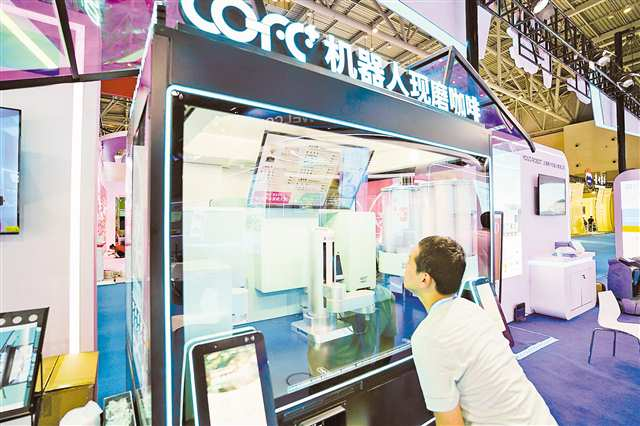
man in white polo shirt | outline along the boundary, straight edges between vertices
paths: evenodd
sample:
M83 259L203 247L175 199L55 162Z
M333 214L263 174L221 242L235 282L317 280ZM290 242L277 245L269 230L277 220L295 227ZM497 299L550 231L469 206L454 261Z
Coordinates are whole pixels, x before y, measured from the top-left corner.
M435 413L437 425L461 425L465 424L504 425L557 425L545 403L516 360L506 340L485 311L477 305L465 299L453 297L458 291L466 266L465 255L461 246L449 238L433 236L422 240L410 255L405 273L404 286L418 297L429 313L415 331L411 339L414 359L427 408Z

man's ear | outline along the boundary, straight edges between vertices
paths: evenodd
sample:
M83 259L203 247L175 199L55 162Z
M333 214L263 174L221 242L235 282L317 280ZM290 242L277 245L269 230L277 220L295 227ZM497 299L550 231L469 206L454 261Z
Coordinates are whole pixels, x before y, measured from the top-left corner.
M424 272L420 280L424 289L430 289L435 283L435 282L431 276L426 272Z

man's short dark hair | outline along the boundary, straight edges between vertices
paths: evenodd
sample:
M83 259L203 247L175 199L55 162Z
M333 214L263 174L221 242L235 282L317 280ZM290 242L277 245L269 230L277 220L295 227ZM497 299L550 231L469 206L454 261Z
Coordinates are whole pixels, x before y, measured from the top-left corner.
M480 219L481 225L483 229L490 229L490 212L486 211L488 212L483 212L480 217Z
M466 266L465 254L463 248L455 241L447 237L431 236L423 239L418 243L419 252L415 259L417 269L417 273L426 272L435 280L437 292L446 295L456 293L459 289Z

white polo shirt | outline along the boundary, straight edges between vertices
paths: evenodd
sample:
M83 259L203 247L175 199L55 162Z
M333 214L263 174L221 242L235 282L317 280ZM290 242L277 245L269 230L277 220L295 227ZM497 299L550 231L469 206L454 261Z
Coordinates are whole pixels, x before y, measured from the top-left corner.
M418 326L411 339L413 356L427 408L435 412L450 411L460 404L465 425L557 425L544 401L533 385L527 378L514 356L507 341L484 310L477 305L463 298L441 300L432 306L427 317Z

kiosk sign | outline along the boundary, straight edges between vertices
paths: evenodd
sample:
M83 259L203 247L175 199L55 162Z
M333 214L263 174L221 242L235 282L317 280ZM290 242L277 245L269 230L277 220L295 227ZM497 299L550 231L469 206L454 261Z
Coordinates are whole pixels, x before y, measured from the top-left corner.
M241 0L212 0L210 7L210 20L202 16L196 8L196 0L180 0L180 8L185 21L199 29L210 34L221 35L236 42L255 44L265 51L272 51L274 38L281 42L292 57L303 63L307 63L309 56L322 49L322 65L332 72L411 98L431 107L480 122L480 105L477 97L462 93L456 88L431 79L417 72L404 69L396 61L386 61L376 53L361 47L355 48L345 41L328 34L320 43L321 35L315 26L291 21L287 17L277 14L269 14L259 19L251 6ZM228 17L231 10L242 15L244 22L240 29L236 23L230 23Z

